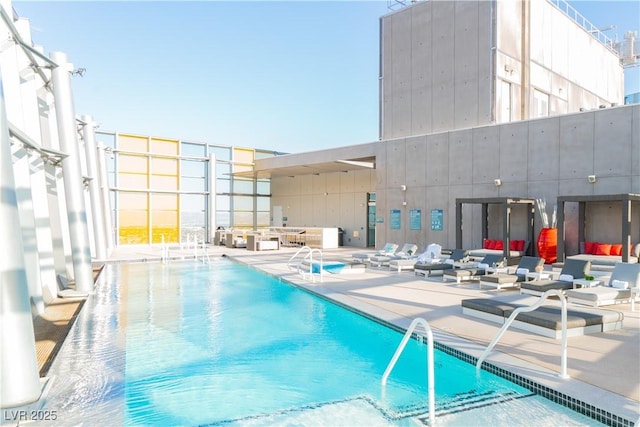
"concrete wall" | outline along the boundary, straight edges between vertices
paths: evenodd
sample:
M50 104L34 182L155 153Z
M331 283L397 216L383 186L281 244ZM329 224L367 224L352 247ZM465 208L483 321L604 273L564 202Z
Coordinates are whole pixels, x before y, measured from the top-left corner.
M491 119L491 39L491 2L449 1L423 1L382 18L382 59L381 63L382 91L382 138L387 139L489 123Z
M508 0L480 1L422 1L381 18L381 139L389 139L538 117L535 94L548 99L548 116L558 115L597 108L601 105L624 104L624 75L617 56L547 1L524 2Z
M345 231L344 244L348 246L366 247L367 210L367 193L375 191L375 170L354 170L346 172L337 172L306 175L275 177L271 179L271 189L272 193L271 206L282 206L283 215L287 226L330 227L341 227Z
M384 223L377 228L377 246L387 241L414 241L420 245L436 242L446 247L455 247L455 198L506 197L542 198L546 200L549 217L559 195L640 193L640 105L597 110L589 112L425 135L380 142L378 151L376 188L378 216L384 217ZM620 238L620 206L615 204L596 204L587 209L588 222L587 239L616 243ZM465 206L463 213L466 219L462 246L469 248L481 247L481 206ZM515 208L512 214L512 239L523 239L526 235L526 209ZM501 238L501 214L497 207L489 210L489 238ZM432 209L444 209L444 231L430 230L429 216ZM420 233L408 229L409 209L421 209L423 219ZM403 213L402 230L391 230L389 226L390 209L401 209ZM577 206L568 205L567 212L567 230L577 230ZM640 242L640 206L633 208L633 240ZM536 215L536 237L542 225L540 216ZM588 182L587 175L597 175L595 185ZM578 247L577 241L573 241L567 251ZM501 187L495 186L494 179L501 179ZM407 186L406 192L399 189L402 183ZM573 231L567 233L571 241Z

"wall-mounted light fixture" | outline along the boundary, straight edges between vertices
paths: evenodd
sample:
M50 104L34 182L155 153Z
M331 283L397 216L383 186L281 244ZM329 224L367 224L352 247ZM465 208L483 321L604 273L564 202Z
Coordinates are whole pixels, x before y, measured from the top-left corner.
M324 192L324 195L327 196L328 196L328 192Z
M598 180L597 179L595 175L589 175L587 178L588 182L593 184L594 183Z
M406 191L407 188L406 185L401 185L400 187L401 191Z
M502 185L501 179L494 179L494 184L497 188L498 187Z
M406 206L407 204L406 200L405 202L404 200L402 203L403 206Z

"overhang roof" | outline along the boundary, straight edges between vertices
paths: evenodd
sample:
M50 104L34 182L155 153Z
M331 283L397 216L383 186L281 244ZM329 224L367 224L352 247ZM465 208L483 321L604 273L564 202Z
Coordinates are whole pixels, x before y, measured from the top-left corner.
M234 173L234 176L249 177L268 178L287 176L296 176L325 173L342 172L348 173L350 171L375 169L376 155L375 156L376 142L358 145L296 154L290 154L255 160L254 171Z

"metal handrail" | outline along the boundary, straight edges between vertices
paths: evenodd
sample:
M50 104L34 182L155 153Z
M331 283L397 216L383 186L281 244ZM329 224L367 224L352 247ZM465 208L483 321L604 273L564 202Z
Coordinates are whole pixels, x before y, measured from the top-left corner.
M287 264L289 268L295 267L299 273L303 276L304 279L307 279L306 273L301 269L301 265L303 261L308 260L309 264L309 269L308 274L312 281L315 282L315 277L313 274L313 255L316 251L319 255L319 270L320 282L323 282L323 274L324 270L323 265L323 255L321 250L317 248L312 248L308 246L302 246L289 260ZM294 265L293 260L297 258L299 254L304 251L308 252L305 256L301 261Z
M428 374L427 383L428 389L429 421L429 425L433 426L435 421L435 389L433 348L434 350L432 331L427 321L422 318L417 318L412 321L401 342L383 374L381 382L383 390L383 395L386 384L388 378L402 352L415 329L419 325L424 327L427 338L427 368Z
M479 373L482 364L493 348L515 319L518 314L522 312L529 312L536 309L549 297L553 295L558 296L561 302L561 353L561 370L559 377L564 379L568 379L567 368L567 303L566 298L562 291L557 289L551 289L542 294L539 300L533 305L526 307L519 307L515 309L503 325L498 333L477 361L476 366L477 373Z

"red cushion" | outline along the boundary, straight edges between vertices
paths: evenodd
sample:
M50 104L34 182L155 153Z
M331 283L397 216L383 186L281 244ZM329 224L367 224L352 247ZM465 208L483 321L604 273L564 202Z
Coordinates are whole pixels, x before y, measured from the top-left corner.
M596 248L595 255L610 255L612 245L610 244L599 243Z
M518 245L518 241L516 240L511 240L510 243L510 250L515 251L517 251Z
M584 245L584 253L587 254L594 254L595 252L595 248L597 244L597 242L585 242Z
M483 248L486 249L490 249L489 246L490 239L489 241L489 239L485 239L483 244Z
M525 247L525 240L518 240L517 243L517 250L520 251L524 251Z
M495 249L495 241L490 239L486 239L488 240L487 249Z
M499 250L503 250L504 248L504 242L501 240L497 240L495 241L496 243L494 249Z
M621 256L622 252L622 244L614 244L611 246L610 255L612 255Z

